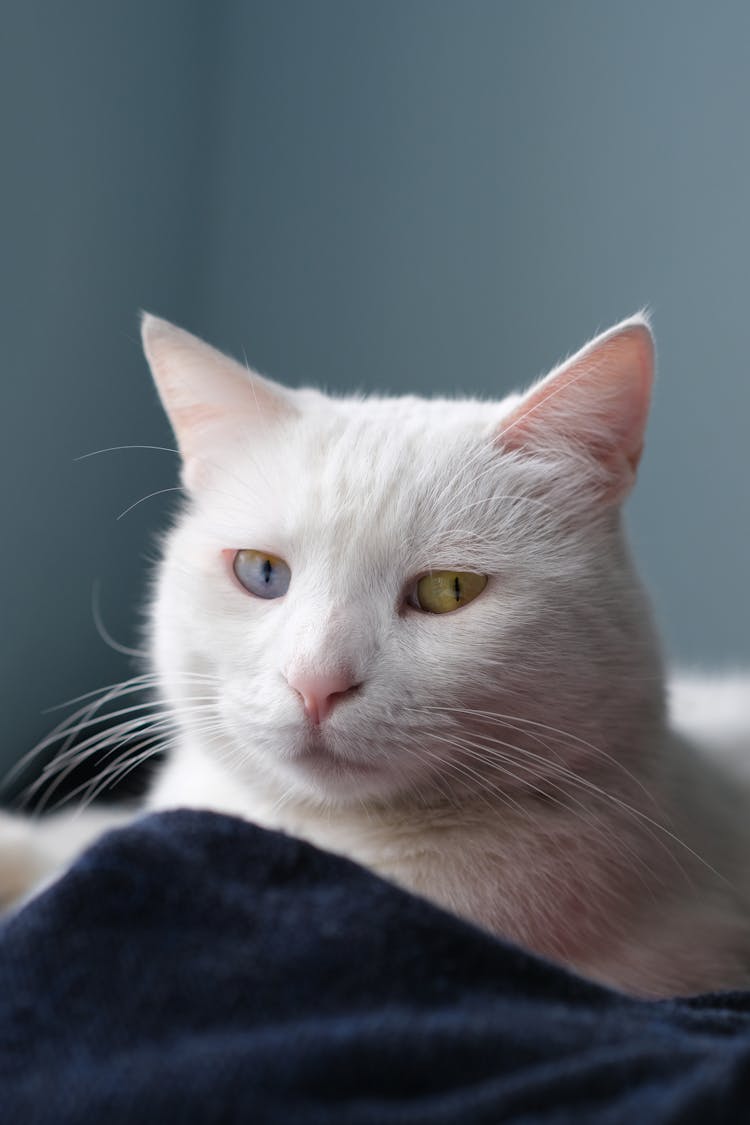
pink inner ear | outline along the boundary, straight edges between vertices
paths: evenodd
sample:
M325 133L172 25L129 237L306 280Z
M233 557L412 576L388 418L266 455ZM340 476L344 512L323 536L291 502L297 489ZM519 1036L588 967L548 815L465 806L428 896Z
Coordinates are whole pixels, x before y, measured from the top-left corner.
M158 318L145 314L142 322L143 344L162 402L172 424L181 451L185 459L195 463L201 458L210 459L233 438L256 432L295 412L290 394L273 382L258 375L189 333ZM194 464L185 466L185 479L199 479Z
M190 406L173 408L174 423L183 431L196 430L209 423L222 419L222 410L206 404L197 404Z
M508 416L502 420L497 433L497 442L505 450L545 450L553 452L562 445L584 448L612 476L615 494L623 494L631 484L641 455L653 376L653 341L645 320L627 321L594 340L529 391Z

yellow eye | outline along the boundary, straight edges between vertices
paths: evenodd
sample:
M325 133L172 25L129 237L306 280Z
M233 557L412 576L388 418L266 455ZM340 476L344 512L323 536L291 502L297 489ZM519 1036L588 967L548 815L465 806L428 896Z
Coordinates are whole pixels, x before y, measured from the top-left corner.
M488 579L486 575L473 573L449 571L433 571L420 579L416 588L416 601L418 608L430 613L439 614L451 612L474 600L486 587Z

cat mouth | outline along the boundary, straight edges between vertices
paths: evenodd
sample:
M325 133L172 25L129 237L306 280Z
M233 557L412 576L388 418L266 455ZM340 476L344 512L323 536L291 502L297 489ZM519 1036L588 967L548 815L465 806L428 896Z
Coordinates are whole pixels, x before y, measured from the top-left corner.
M306 738L293 760L295 765L319 774L324 773L331 775L357 775L372 774L378 771L374 764L343 757L334 750L320 732L316 731Z

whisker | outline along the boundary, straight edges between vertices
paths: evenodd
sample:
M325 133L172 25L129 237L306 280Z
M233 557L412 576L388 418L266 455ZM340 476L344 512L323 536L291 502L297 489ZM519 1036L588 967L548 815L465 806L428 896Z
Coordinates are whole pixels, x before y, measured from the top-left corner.
M514 808L524 816L529 817L529 810L525 808L516 800L491 782L478 771L462 762L458 763L450 759L446 759L422 746L419 752L436 761L441 767L448 768L461 775L480 782L482 786L499 796L507 806ZM440 741L447 741L439 736L435 736ZM447 745L453 745L449 741Z
M199 715L203 711L215 711L215 701L212 696L195 697L193 701L176 708L165 709L155 702L153 712L140 714L116 724L107 726L102 730L98 730L71 748L59 751L44 767L43 775L55 770L72 756L78 756L85 748L100 742L104 744L110 739L145 726L153 727L160 723L177 724L181 719ZM149 706L149 703L124 709L121 713L126 714ZM96 725L114 716L107 715L98 717L95 721ZM74 733L78 733L92 724L80 724Z
M165 710L169 708L176 713L183 703L191 704L195 703L216 702L217 696L212 694L205 696L191 696L189 700L185 701L180 700L175 704L165 700L150 700L142 703L132 704L126 707L83 719L71 727L65 726L51 733L41 740L36 749L43 750L50 746L62 736L76 735L94 725L130 714L149 710L160 709Z
M101 580L97 578L92 584L91 609L96 630L101 639L113 650L123 655L139 658L147 658L147 653L122 644L114 639L105 626L101 612Z
M127 444L98 449L75 457L73 462L79 462L101 454L125 450L149 450L167 452L175 455L180 456L179 450L173 448L144 444Z
M100 782L102 778L106 779L105 789L114 783L113 773L118 764L123 763L138 750L150 744L148 756L154 756L169 746L178 744L180 737L179 733L164 739L164 730L169 730L168 726L157 731L153 731L135 745L128 745L122 754L113 762L109 762L97 773L93 779L89 779L68 793L53 807L56 809L72 801L81 793L85 793ZM47 806L60 780L59 778L41 797L34 813L39 814ZM206 731L210 732L218 727L213 718L206 717L206 719L195 723L194 729L205 735L203 723L206 722ZM115 752L124 745L127 740L122 740L111 748L104 757ZM77 761L72 763L69 772L81 763ZM92 801L88 800L81 808L85 808ZM97 797L103 789L95 791Z
M108 722L133 710L184 706L186 702L216 699L215 695L190 697L168 704L163 701L150 700L135 707L103 712L101 708L125 695L142 692L146 688L161 683L152 673L116 683L88 693L60 706L68 706L83 699L87 701L84 706L66 717L22 757L6 774L2 782L2 787L7 790L37 758L58 741L64 740L55 757L59 759L67 753L77 735L88 727ZM220 681L200 675L186 675L181 679L175 678L172 685L182 682L192 686L196 683L203 685Z
M122 519L131 511L142 503L150 499L167 493L183 491L182 486L171 486L153 491L141 497L127 507L116 516L116 522Z
M433 706L421 709L425 714L433 711L450 712L456 715L470 715L497 722L501 726L519 723L535 727L560 736L573 742L600 757L619 770L630 780L639 787L646 797L653 801L652 795L641 780L620 761L608 752L575 734L538 721L521 716L506 715L502 713L468 708L453 708L442 706ZM526 733L523 729L517 733Z
M115 688L123 687L130 691L143 690L144 686L158 686L163 684L163 677L157 673L144 673L127 680L97 688L68 700L44 709L42 713L45 714L57 711L98 694L107 692ZM184 672L173 680L170 676L170 682L189 682L193 680L208 680L212 682L221 683L220 677L205 674L189 672Z

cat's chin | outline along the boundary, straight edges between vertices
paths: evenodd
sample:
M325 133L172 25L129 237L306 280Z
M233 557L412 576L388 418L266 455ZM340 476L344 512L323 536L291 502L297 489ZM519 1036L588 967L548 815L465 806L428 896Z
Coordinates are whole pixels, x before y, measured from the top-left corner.
M357 777L376 776L381 772L378 766L371 763L344 758L326 745L321 741L308 743L293 759L293 765L297 768L323 777L343 775Z
M314 736L306 739L284 763L284 773L302 790L326 801L383 796L393 788L393 779L381 765L342 755L322 737Z

